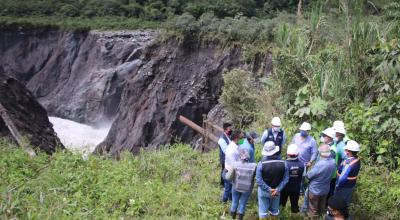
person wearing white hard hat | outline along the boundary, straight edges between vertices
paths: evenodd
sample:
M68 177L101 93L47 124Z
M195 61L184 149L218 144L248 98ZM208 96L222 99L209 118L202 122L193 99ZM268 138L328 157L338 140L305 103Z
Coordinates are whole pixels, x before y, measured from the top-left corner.
M285 208L287 201L288 197L290 198L291 208L292 213L299 213L299 207L298 203L300 195L300 189L302 178L304 171L304 163L299 160L298 157L299 152L298 150L298 146L294 144L290 144L287 149L287 154L286 165L289 171L289 180L288 182L281 192L280 205Z
M295 135L292 140L292 144L294 144L298 146L298 150L299 154L298 157L300 161L304 163L307 167L311 166L312 162L316 160L318 152L317 149L317 144L315 140L309 133L311 129L311 125L307 122L303 122L299 129L300 131L296 134Z
M256 170L256 181L258 185L258 207L259 205L258 213L260 219L266 219L270 216L277 219L279 214L279 207L280 193L288 181L289 179L289 171L284 161L279 158L279 146L276 146L273 141L267 141L264 145L262 153L263 157L261 161L258 164Z
M286 135L284 131L281 127L282 126L281 121L279 117L273 117L271 121L271 123L272 127L264 131L262 136L261 139L261 144L263 145L268 141L273 141L277 147L278 145L279 147L279 159L281 159L281 154L282 146L285 144L286 140Z
M345 152L348 158L340 164L337 172L338 178L334 194L343 197L345 200L347 205L349 205L351 201L351 196L356 184L357 177L361 167L360 157L359 159L358 154L360 150L360 145L355 141L349 140L345 147Z
M335 168L335 169L332 173L332 177L330 185L330 191L329 189L328 200L331 195L332 197L335 188L336 178L336 169L338 165L339 160L339 156L337 150L335 142L334 144L334 139L336 136L336 134L333 128L328 128L324 130L321 135L321 142L330 146L331 156L334 160L336 165Z
M345 153L344 150L346 141L344 139L346 136L346 131L344 127L336 127L335 129L334 127L336 139L336 145L338 156L338 164L339 164L344 160L347 158Z

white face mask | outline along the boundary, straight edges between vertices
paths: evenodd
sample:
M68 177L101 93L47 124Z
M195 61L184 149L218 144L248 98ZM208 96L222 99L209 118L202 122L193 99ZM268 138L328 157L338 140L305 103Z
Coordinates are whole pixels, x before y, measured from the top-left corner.
M325 138L323 137L320 138L321 143L325 143Z
M279 132L280 131L280 127L274 127L273 130L275 132Z

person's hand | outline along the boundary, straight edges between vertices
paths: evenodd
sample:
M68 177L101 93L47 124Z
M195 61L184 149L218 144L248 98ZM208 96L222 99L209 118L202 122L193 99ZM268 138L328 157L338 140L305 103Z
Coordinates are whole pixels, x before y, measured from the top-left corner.
M307 168L310 168L312 164L312 162L310 161L306 164Z
M279 195L279 191L276 189L272 189L271 192L272 192L271 195L273 197L275 197Z

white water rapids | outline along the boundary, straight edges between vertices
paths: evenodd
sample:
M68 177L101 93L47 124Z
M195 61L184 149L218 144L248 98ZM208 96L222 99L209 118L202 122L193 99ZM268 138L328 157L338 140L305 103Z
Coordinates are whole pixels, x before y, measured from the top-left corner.
M111 126L110 124L106 125L96 128L69 120L55 117L49 117L50 122L53 124L54 129L61 141L64 146L68 149L72 151L84 153L88 153L93 152L97 144L101 143L105 138Z

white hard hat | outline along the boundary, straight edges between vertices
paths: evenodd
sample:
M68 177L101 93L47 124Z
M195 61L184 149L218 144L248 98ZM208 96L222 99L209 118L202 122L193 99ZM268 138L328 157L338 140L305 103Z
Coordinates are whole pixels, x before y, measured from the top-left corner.
M339 128L340 127L345 128L344 122L342 121L341 121L337 120L339 121L334 121L333 126L333 128Z
M296 144L290 144L287 149L287 155L298 155L298 148Z
M337 127L333 129L335 130L335 132L343 134L346 134L346 131L344 127Z
M359 152L360 150L360 146L357 142L353 140L349 140L346 145L345 148L345 150L353 151L355 152Z
M271 124L274 126L279 126L280 128L281 124L281 121L279 117L273 117L271 121Z
M303 122L299 129L300 130L306 131L310 131L311 129L311 125L307 122Z
M334 138L335 138L336 135L334 129L329 127L330 128L325 129L322 133L329 137Z

